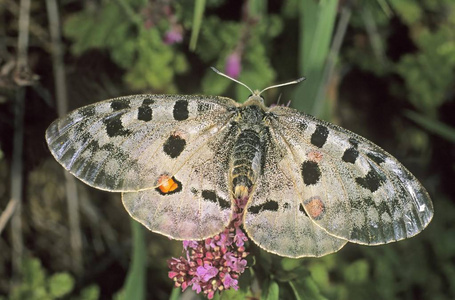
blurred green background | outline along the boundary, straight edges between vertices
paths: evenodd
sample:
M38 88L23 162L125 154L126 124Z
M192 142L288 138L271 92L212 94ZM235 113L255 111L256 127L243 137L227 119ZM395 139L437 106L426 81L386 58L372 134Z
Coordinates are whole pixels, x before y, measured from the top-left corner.
M95 190L68 176L51 156L44 139L45 129L60 113L108 98L137 93L221 94L243 102L249 93L245 88L215 74L209 67L213 66L236 77L254 90L305 76L307 80L297 85L267 91L264 96L268 104L291 102L291 106L342 126L368 138L398 158L426 187L434 202L435 216L427 229L414 238L397 243L374 247L349 244L337 253L321 258L285 259L265 253L250 244L251 266L241 277L239 290L224 292L220 299L414 299L455 299L455 2L451 0L363 0L341 1L328 0L244 1L210 0L182 1L163 0L59 1L1 0L0 5L0 242L0 299L190 299L196 296L189 290L182 295L168 278L167 259L182 255L182 244L145 230L131 221L117 194Z

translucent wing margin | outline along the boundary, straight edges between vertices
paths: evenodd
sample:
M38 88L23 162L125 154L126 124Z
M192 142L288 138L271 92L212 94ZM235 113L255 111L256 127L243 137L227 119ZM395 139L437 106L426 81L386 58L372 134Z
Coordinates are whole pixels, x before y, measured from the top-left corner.
M330 234L349 241L368 245L381 244L401 240L415 235L424 229L432 219L433 209L430 197L424 188L408 170L389 154L373 143L355 134L335 125L318 120L313 117L285 107L274 107L269 111L273 116L271 120L272 135L279 139L285 139L288 153L293 157L295 170L289 173L293 176L305 211L312 221Z
M216 134L218 130L226 124L231 117L230 109L238 105L233 100L221 97L169 95L137 95L112 99L79 108L52 123L46 131L46 139L52 153L58 162L74 175L86 183L97 188L110 191L136 191L156 187L158 178L166 171L172 175L178 171L185 161Z

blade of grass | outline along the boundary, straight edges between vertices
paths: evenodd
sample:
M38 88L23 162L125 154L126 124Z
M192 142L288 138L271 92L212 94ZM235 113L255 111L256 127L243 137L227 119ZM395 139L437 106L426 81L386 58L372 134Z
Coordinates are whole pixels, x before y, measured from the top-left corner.
M307 78L307 82L297 87L294 97L295 101L293 103L296 108L303 111L313 112L313 109L316 102L322 100L317 98L318 91L322 83L324 66L329 52L336 16L338 0L323 0L319 1L309 0L302 0L299 8L300 16L300 34L299 38L300 42L299 59L299 74Z
M46 0L46 6L49 23L49 30L51 38L52 52L52 64L55 83L55 94L57 105L58 115L62 116L66 114L68 110L68 103L65 66L63 56L64 54L61 39L61 25L57 1L55 0ZM69 234L71 248L72 266L72 270L76 273L82 273L83 266L82 243L82 235L80 226L79 209L80 205L76 184L76 180L70 173L65 171L65 187L70 236Z
M420 114L413 111L405 111L404 115L430 132L435 134L455 144L455 128L449 126L443 123Z
M23 230L22 216L23 188L23 148L24 122L25 88L21 86L16 93L16 99L14 109L14 115L13 152L11 171L11 180L10 184L11 194L11 201L15 201L15 210L11 220L12 264L13 281L18 279L22 269L24 251Z
M329 88L329 84L333 76L337 58L348 26L351 15L351 8L348 6L344 6L341 10L339 19L329 54L328 55L324 70L316 99L322 99L328 92ZM313 110L314 115L320 116L323 114L324 102L322 101L316 101L314 105Z
M205 0L196 0L195 2L193 20L192 32L191 35L189 47L191 51L195 51L200 30L202 22L204 12L205 8Z
M144 238L144 234L142 225L134 220L131 220L131 225L133 236L133 247L132 260L128 272L124 288L123 299L129 299L142 300L146 299L146 247Z

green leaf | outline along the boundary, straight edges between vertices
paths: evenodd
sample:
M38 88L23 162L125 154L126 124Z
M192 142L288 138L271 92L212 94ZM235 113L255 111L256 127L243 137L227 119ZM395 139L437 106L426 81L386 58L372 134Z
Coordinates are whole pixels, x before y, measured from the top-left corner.
M290 285L294 293L296 299L301 299L322 300L327 300L327 298L322 295L318 287L311 277L309 276L302 279L297 280L289 282Z
M83 300L95 300L99 299L100 295L100 291L99 287L95 285L92 285L87 287L82 290L78 299Z
M369 265L367 261L363 259L356 261L348 266L348 267L344 269L344 275L346 279L346 281L352 283L356 284L360 284L366 282L368 278L369 269Z
M412 24L418 22L422 17L423 12L422 9L422 4L417 2L413 0L390 0L389 3L400 16L402 20L403 20L408 24Z
M279 299L279 286L277 282L272 280L271 280L268 286L267 292L265 297L261 297L261 299L268 300L272 300Z
M73 290L74 286L75 283L73 278L67 273L57 273L53 275L49 278L48 286L49 284L49 292L51 296L56 298L61 297L69 293Z
M416 53L404 55L396 66L396 70L405 81L409 100L418 108L422 111L431 115L436 115L436 111L439 106L450 98L448 96L455 80L455 35L453 29L453 25L445 24L436 30L422 29L416 38L420 51Z
M245 291L241 289L236 290L232 289L230 289L223 291L221 294L217 293L217 294L221 295L218 297L222 300L240 300L247 299L248 293Z

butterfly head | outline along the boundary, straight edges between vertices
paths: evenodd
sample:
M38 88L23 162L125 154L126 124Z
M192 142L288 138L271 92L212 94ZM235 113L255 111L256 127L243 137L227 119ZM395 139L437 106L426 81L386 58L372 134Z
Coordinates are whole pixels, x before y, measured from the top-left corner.
M302 77L296 80L284 83L271 86L264 89L260 91L258 90L253 91L252 89L245 84L221 72L215 68L211 67L214 72L244 86L245 87L251 92L251 94L248 99L245 103L245 105L247 105L252 104L250 105L257 104L264 105L264 99L261 95L263 92L270 89L288 85L295 84L296 84L306 79L305 77Z

